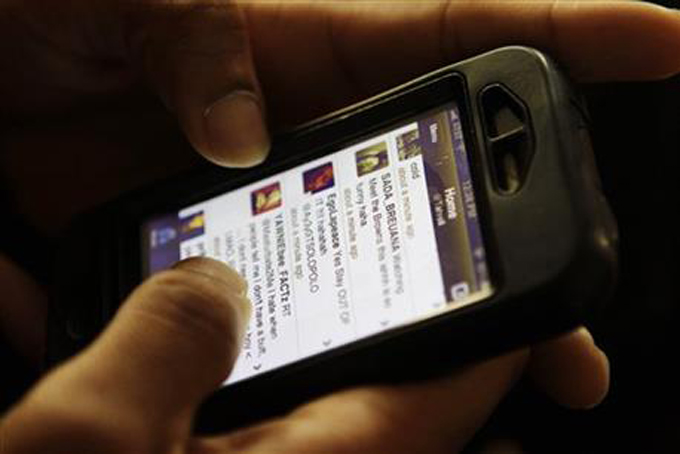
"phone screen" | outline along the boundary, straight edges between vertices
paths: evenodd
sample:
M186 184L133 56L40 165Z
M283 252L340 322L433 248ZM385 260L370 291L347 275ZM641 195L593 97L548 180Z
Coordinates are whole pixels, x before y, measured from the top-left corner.
M394 125L319 158L174 212L152 218L142 225L143 269L146 276L171 266L175 261L194 256L207 256L224 261L238 271L249 283L249 296L254 308L240 356L226 384L236 382L381 332L429 318L482 300L493 294L459 109L453 102Z

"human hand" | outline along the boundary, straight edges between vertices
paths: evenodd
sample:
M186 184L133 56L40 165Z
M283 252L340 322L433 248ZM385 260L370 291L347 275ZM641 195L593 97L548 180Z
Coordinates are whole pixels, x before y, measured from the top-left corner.
M255 95L264 94L270 130L292 125L376 93L448 63L505 44L525 44L541 48L557 58L573 77L582 82L657 79L678 72L678 13L636 1L515 1L305 2L241 2L242 14L236 13L233 2L126 0L103 0L95 6L89 1L75 0L46 11L41 2L14 1L3 3L0 25L3 43L25 43L3 53L11 63L0 75L0 112L16 126L4 132L4 152L0 157L0 173L29 223L44 233L53 234L75 214L131 188L178 171L196 163L178 138L173 121L144 92L159 93L195 146L203 155L221 154L222 164L249 164L233 154L249 148L237 146L212 152L197 120L216 96L195 93L201 74L215 67L218 75L202 91L214 93L228 92L230 86L251 86ZM248 31L251 39L235 49L223 42ZM240 132L249 130L232 120L223 124ZM193 58L199 62L193 70L184 60ZM187 70L199 73L195 78L183 75ZM251 164L264 157L256 152ZM251 48L257 76L250 62ZM167 71L152 70L165 64Z
M206 158L221 165L236 167L253 165L265 158L269 146L260 88L254 71L244 14L234 2L127 0L74 0L47 7L40 1L9 0L0 2L0 120L0 180L12 211L17 211L30 227L49 237L68 222L73 214L138 184L173 173L195 162L174 130L174 123L157 104L170 110L195 149ZM9 298L0 305L0 329L23 355L37 364L42 356L46 306L44 290L0 250L0 282L7 286ZM154 104L141 87L157 95L161 102Z
M13 64L5 66L0 77L0 110L9 121L34 121L50 114L91 113L100 102L115 106L117 99L136 93L141 83L157 95L167 109L172 112L193 147L209 160L233 167L251 166L262 161L268 152L269 141L264 121L262 96L253 65L246 21L238 4L233 1L200 1L106 0L98 2L74 0L47 9L40 1L5 0L0 7L0 27L2 35L2 59Z
M172 269L154 275L132 293L103 334L82 353L50 372L0 422L0 446L3 454L64 453L190 453L194 454L299 452L314 453L413 453L451 453L462 447L521 373L529 354L524 350L468 367L451 376L426 382L397 386L368 386L338 392L302 406L289 415L221 436L199 437L191 434L193 416L201 401L224 380L236 359L250 309L246 296L246 285L234 271L217 261L198 258L181 262ZM571 351L562 364L583 366L583 358L571 362L569 358L593 348L589 340L573 333L560 342ZM581 398L600 399L585 393L581 389ZM559 347L543 346L557 354Z
M52 371L31 390L25 398L0 421L0 450L3 454L54 453L165 453L185 452L190 436L191 418L199 402L224 379L236 359L250 312L250 304L245 295L247 286L238 274L220 262L198 258L180 262L173 269L156 274L135 290L123 304L106 331L81 354Z
M54 233L77 213L131 188L176 172L195 163L179 139L172 119L143 93L156 92L173 113L196 148L205 155L226 164L245 165L259 161L263 148L234 146L212 151L199 121L210 104L233 87L250 87L253 94L266 97L268 123L271 130L293 125L381 91L443 65L502 45L523 44L537 47L556 57L574 78L582 82L658 79L679 71L678 13L636 1L452 1L241 2L242 15L231 1L205 1L103 0L95 4L84 0L73 0L47 10L39 1L4 1L0 13L1 54L8 63L0 75L0 115L22 125L4 132L0 171L22 214L42 233ZM249 128L233 119L222 124L250 138ZM257 151L250 157L239 154L251 148ZM263 97L257 103L265 110ZM251 65L250 48L256 66Z

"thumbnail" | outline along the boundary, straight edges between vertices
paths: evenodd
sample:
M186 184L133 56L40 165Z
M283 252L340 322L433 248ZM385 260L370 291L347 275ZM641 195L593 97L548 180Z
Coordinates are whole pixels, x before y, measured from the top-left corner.
M333 165L329 162L306 171L303 174L303 178L304 192L314 194L334 186L334 180Z
M279 182L276 182L256 190L251 193L251 207L253 216L278 208L282 205L282 194Z
M186 241L204 234L205 232L205 218L203 210L184 218L180 218L180 241Z
M388 156L387 146L386 142L381 142L356 152L356 160L357 172L359 177L387 167L389 163Z
M422 154L422 149L419 140L419 131L417 128L399 135L396 140L399 161L402 161Z

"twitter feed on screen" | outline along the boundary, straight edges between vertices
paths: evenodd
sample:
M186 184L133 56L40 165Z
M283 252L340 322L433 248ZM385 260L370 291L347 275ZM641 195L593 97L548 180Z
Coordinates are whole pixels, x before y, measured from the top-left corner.
M179 260L200 255L221 260L236 270L249 282L248 295L254 307L238 361L225 384L237 382L375 334L483 300L493 293L459 109L453 102L406 121L317 159L174 212L152 218L142 225L144 273L147 277Z

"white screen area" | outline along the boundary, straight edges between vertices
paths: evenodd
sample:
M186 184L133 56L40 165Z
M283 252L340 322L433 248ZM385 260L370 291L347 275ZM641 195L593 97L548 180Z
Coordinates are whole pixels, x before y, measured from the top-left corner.
M248 294L254 308L240 356L226 385L375 334L483 299L491 293L474 198L469 179L469 169L456 108L449 106L333 153L251 184L183 209L178 213L149 221L143 229L147 251L147 273L153 272L177 250L179 259L205 255L228 263L249 282ZM426 179L427 141L449 154L432 165L449 165L455 180L437 190ZM460 263L456 276L447 276L445 267ZM454 238L445 241L437 238L438 227ZM433 123L419 121L437 118Z

